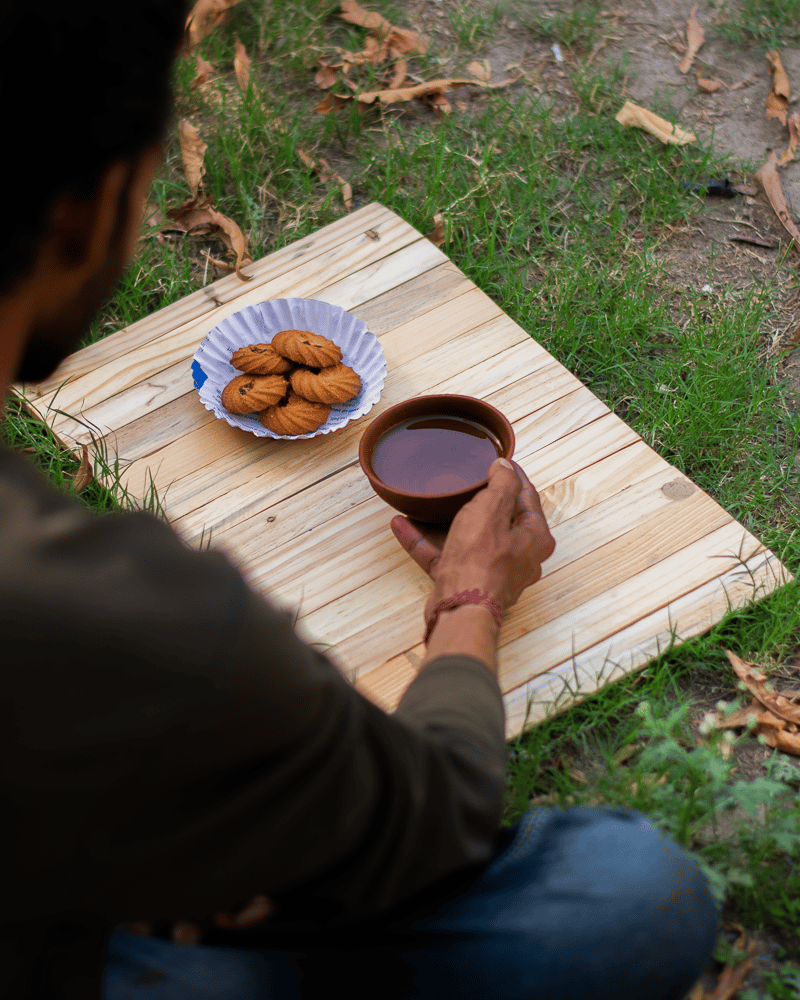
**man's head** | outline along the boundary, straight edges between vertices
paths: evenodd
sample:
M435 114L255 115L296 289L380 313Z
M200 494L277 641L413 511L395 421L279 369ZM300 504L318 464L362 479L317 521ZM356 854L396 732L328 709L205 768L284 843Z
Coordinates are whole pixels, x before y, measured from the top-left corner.
M10 352L15 317L28 328L15 346L9 375L21 381L38 381L48 376L73 349L129 262L137 236L142 202L160 161L161 143L169 115L171 67L182 36L187 6L185 0L139 0L135 3L110 3L106 0L76 0L71 4L49 0L0 0L0 105L4 110L6 142L0 172L5 205L3 235L0 239L0 325L0 351Z

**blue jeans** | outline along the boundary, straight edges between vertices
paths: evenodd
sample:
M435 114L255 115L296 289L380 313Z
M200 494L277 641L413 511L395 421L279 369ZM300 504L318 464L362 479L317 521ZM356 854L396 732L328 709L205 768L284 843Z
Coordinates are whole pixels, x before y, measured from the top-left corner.
M105 1000L321 1000L340 993L352 1000L590 1000L682 1000L700 977L712 953L717 931L717 909L705 880L691 856L633 810L597 809L535 810L503 831L499 848L488 866L464 890L429 903L365 938L354 929L349 944L312 948L292 957L274 951L178 944L117 929L110 938L105 968Z

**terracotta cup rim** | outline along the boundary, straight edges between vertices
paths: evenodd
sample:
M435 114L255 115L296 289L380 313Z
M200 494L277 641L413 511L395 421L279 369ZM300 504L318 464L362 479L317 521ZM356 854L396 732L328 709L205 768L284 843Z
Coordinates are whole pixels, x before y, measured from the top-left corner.
M477 397L458 394L434 394L423 396L417 396L393 405L372 420L362 435L359 444L359 461L363 471L369 480L379 482L384 490L416 500L444 500L456 498L462 494L480 489L488 485L488 476L472 485L447 493L415 493L389 486L375 472L371 463L372 453L379 438L394 426L419 414L408 412L408 408L417 409L417 404L423 404L418 408L425 412L425 404L432 405L433 410L445 403L457 406L459 402L466 402L491 414L498 425L504 428L510 443L497 458L511 459L515 446L515 437L512 425L502 412L491 404ZM470 419L483 423L477 415L471 414ZM395 419L397 412L405 411L400 419ZM494 429L484 423L485 428L495 434Z

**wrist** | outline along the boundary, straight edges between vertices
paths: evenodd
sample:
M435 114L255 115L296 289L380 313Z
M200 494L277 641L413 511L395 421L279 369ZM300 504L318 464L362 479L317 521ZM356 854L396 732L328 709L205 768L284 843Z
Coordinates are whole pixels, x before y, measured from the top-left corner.
M495 673L497 672L497 651L499 635L499 629L492 613L487 607L478 605L463 605L456 608L442 611L436 620L426 643L426 653L425 660L429 661L444 656L468 656L481 660Z
M450 613L462 607L478 607L484 609L491 617L497 629L501 626L503 619L503 608L497 598L489 591L474 587L434 601L433 605L426 612L426 628L424 640L427 643L441 615Z

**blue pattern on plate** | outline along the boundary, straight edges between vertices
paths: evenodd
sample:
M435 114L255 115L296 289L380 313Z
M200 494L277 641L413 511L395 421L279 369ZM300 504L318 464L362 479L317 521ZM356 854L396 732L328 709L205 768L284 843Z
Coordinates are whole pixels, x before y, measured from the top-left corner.
M206 380L207 376L200 366L197 361L193 361L191 367L195 389L199 391Z

